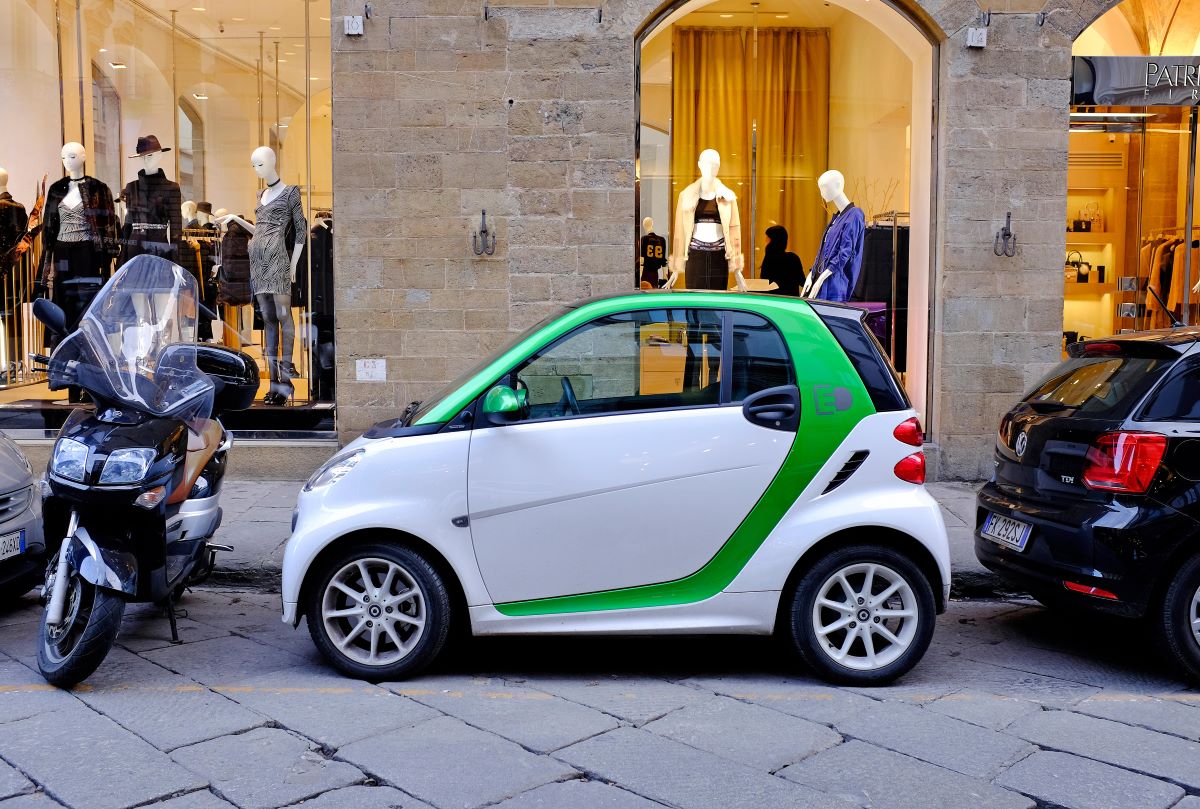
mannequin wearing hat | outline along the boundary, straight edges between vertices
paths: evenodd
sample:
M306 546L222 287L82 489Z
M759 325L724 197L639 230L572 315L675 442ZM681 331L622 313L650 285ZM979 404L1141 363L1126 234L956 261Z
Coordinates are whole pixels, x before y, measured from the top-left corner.
M290 380L299 374L291 360L294 344L294 325L291 313L292 286L295 282L298 264L305 245L308 227L303 211L298 187L284 184L277 170L277 155L270 147L262 146L252 152L251 164L257 176L267 184L260 195L253 225L237 215L227 215L217 220L220 225L235 221L252 234L249 250L251 286L263 317L265 340L264 352L271 375L271 388L264 400L267 404L284 405L295 390Z
M53 183L47 191L42 232L42 252L37 285L49 293L49 297L63 309L67 319L68 331L72 331L111 268L112 259L119 254L116 214L111 192L104 183L85 174L86 152L81 144L73 142L64 145L61 156L66 176Z
M182 197L179 185L168 179L160 165L162 154L171 151L170 147L162 147L156 135L147 135L138 138L136 154L129 158L139 160L142 165L136 178L125 186L122 198L127 208L122 236L124 249L123 260L145 254L163 256L176 262L183 229Z

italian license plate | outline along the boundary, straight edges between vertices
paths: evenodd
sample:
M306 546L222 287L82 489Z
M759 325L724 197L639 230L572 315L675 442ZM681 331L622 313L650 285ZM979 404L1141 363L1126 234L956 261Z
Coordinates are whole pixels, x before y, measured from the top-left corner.
M983 536L1000 544L1013 548L1018 551L1024 551L1032 530L1032 525L993 513L986 518L981 532Z
M17 556L24 552L25 548L24 530L18 532L12 533L0 536L0 560Z

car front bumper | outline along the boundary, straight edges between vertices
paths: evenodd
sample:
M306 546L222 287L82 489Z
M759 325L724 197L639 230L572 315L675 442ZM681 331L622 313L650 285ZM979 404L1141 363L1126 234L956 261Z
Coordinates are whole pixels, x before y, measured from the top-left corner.
M31 483L29 503L18 513L10 516L0 524L0 536L23 530L25 534L25 552L0 562L0 591L4 591L16 584L35 578L40 579L44 572L46 551L43 529L40 488Z

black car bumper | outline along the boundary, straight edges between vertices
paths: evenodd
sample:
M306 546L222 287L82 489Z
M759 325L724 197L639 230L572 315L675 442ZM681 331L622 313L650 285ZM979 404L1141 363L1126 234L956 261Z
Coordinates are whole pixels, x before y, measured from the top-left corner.
M1183 542L1198 542L1193 521L1173 510L1149 500L1114 503L1075 503L1061 508L1033 502L1005 494L992 482L979 491L974 547L980 563L1019 588L1110 613L1131 617L1143 616L1155 597L1167 562ZM1026 548L1022 552L982 536L981 530L988 513L1000 514L1033 525ZM1115 599L1071 591L1064 582L1099 589L1115 595Z

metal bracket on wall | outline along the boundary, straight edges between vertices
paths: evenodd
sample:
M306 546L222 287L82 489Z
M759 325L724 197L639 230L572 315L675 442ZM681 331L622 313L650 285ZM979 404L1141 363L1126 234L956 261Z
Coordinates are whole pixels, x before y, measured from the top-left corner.
M995 256L1011 257L1015 256L1017 245L1017 238L1011 228L1011 212L1007 212L1006 223L996 234L994 245L994 252Z
M486 219L486 209L482 211L481 225L478 231L472 231L472 250L476 256L489 255L494 255L496 248L496 235L494 231L489 231Z

